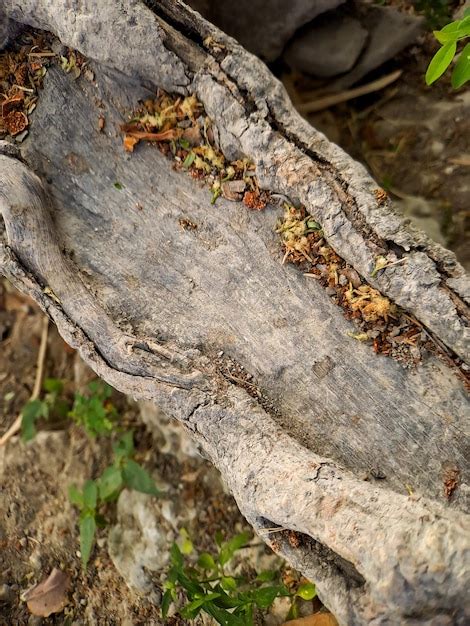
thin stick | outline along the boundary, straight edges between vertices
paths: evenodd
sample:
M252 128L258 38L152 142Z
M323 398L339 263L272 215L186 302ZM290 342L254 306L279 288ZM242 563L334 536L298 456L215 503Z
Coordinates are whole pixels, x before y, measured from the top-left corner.
M47 345L49 318L44 316L42 321L41 340L38 354L36 375L33 389L30 400L34 400L38 398L41 390ZM22 418L22 414L20 413L13 423L0 439L0 447L6 444L10 438L16 434L21 428Z
M316 112L346 101L380 90L397 80L402 75L402 70L397 70L379 79L353 89L347 90L341 92L328 95L311 101L296 105L297 110L303 114Z

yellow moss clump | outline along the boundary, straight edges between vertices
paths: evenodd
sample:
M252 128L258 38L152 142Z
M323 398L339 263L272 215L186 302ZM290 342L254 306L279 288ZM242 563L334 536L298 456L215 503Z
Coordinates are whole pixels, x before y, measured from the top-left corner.
M395 317L397 312L397 307L387 298L382 295L375 289L367 285L362 285L354 290L351 285L349 290L345 291L345 298L353 311L360 311L362 318L367 322L375 322L381 319L388 321L388 317Z
M307 235L316 230L320 230L320 225L309 216L305 217L305 210L297 208L286 203L283 219L279 220L276 232L280 233L285 250L285 260L291 255L301 254L308 260L313 262L309 255L311 248L311 243Z

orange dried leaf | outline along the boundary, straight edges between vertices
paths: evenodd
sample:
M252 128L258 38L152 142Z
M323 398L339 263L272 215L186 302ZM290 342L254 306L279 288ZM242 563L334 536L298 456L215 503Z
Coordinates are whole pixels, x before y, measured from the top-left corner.
M135 145L139 142L139 138L126 134L123 141L125 150L128 152L133 152L134 150Z
M69 576L55 567L47 578L25 594L24 598L31 613L36 616L47 617L53 613L57 613L61 612L67 603L66 594L69 583Z

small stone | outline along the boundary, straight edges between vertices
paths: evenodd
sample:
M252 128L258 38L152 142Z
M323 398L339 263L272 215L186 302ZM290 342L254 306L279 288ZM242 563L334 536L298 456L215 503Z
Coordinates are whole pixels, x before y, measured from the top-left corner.
M342 270L341 271L341 275L345 277L349 283L350 282L353 286L354 288L358 288L361 284L361 280L359 275L355 269L351 268L348 267Z
M285 52L284 57L289 66L296 70L304 73L321 77L330 77L339 75L351 70L354 66L368 38L368 33L355 18L332 13L328 13L318 18L295 37Z
M345 0L290 0L288 4L283 0L239 0L236 4L214 0L208 0L205 4L204 16L228 34L234 37L245 47L250 51L268 61L272 61L280 56L285 45L299 28L319 15L340 5ZM189 0L189 4L201 4L201 0Z
M360 6L357 16L363 26L369 33L369 40L367 45L354 68L348 73L334 82L334 89L344 89L354 84L367 74L395 56L402 50L416 41L424 26L424 17L407 14L390 7L372 5L366 6L365 4Z
M11 603L15 598L15 594L13 590L10 586L6 584L2 584L1 586L0 584L0 603Z

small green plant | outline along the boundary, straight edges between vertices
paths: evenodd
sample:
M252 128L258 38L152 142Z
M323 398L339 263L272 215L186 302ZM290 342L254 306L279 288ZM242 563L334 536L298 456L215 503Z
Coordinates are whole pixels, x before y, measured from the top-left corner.
M69 417L86 431L89 436L94 437L111 433L115 427L117 412L110 400L112 388L101 380L95 380L89 383L84 394L76 392L72 404L64 397L64 383L59 379L47 378L43 384L43 393L41 398L28 401L22 411L22 437L24 441L30 441L36 434L36 421L40 418L62 418Z
M42 397L28 402L22 410L22 438L26 441L33 439L36 433L36 421L40 418L69 417L92 438L104 436L119 438L113 445L113 462L96 480L87 480L81 491L73 484L69 489L69 499L79 510L80 545L83 567L86 568L93 546L97 527L106 525L106 520L102 513L107 503L114 502L125 487L147 494L157 496L163 495L158 489L149 473L133 459L135 454L133 431L121 432L117 420L117 411L111 401L112 388L101 380L95 380L89 383L84 394L76 392L72 404L64 396L64 385L62 381L52 378L44 380Z
M62 396L63 390L63 384L61 380L50 378L46 378L43 384L43 398L31 400L26 403L22 411L21 433L23 441L28 441L34 438L36 434L36 421L40 418L59 417L63 418L67 416L69 405Z
M86 480L82 492L74 485L69 486L69 499L80 511L79 523L80 535L80 548L83 567L86 569L93 545L97 527L106 525L106 520L100 512L107 503L115 501L124 487L155 496L164 495L158 489L149 473L133 459L134 453L133 433L130 431L125 433L113 447L114 455L114 463L104 470L100 477L94 480Z
M279 579L281 574L277 571L266 571L246 577L230 574L230 564L237 551L245 547L252 537L246 532L239 534L225 542L220 532L216 534L217 554L213 555L207 552L197 555L186 531L182 530L179 544L173 544L171 551L171 566L164 586L165 590L162 601L162 615L165 620L172 603L178 604L182 591L188 600L177 612L185 619L194 619L202 610L224 626L253 626L257 613L266 612L277 597L291 597L291 606L287 618L291 619L298 614L297 599L311 600L316 595L315 586L311 583L302 584L294 591L290 591Z
M441 45L440 49L436 52L429 65L425 77L426 83L430 85L443 75L453 60L456 55L458 43L470 38L470 9L466 9L463 20L454 21L438 31L434 30L434 35ZM457 89L461 87L470 80L470 43L467 43L461 51L452 71L451 78L452 88Z
M101 380L94 380L87 385L87 390L85 394L75 393L73 405L68 415L79 425L83 427L89 436L94 437L111 433L115 427L115 420L117 416L116 410L110 400L112 392L112 388Z

